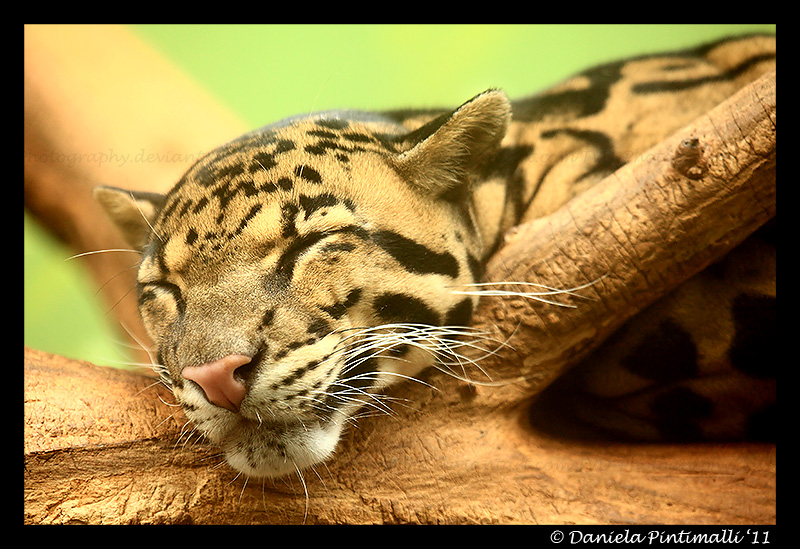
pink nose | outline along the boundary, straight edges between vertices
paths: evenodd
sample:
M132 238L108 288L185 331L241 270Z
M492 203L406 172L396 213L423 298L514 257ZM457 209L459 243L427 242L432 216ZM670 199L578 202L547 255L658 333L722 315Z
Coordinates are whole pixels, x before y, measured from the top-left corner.
M234 377L234 371L238 368L247 364L251 361L251 357L243 355L229 355L219 360L198 366L188 366L183 369L182 376L186 379L196 382L204 391L207 399L215 405L237 413L246 393L246 387L242 382Z

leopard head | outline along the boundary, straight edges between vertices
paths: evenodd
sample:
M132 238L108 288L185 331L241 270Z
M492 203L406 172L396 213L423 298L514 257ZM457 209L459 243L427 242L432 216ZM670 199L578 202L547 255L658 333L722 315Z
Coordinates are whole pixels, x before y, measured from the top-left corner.
M477 298L454 294L452 288L478 280L484 242L473 212L472 187L497 150L510 120L510 106L503 92L490 91L413 129L381 116L349 112L331 112L290 119L243 136L215 150L197 162L165 196L98 186L94 195L131 244L143 253L136 285L141 316L156 349L157 369L190 419L207 438L220 446L230 466L253 477L280 476L319 463L332 455L343 429L361 408L385 406L374 394L391 383L414 376L443 355L431 328L467 325Z

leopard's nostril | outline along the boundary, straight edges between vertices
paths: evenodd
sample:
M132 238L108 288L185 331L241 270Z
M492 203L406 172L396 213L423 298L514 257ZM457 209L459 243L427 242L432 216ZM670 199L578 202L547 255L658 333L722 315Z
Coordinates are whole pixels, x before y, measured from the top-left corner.
M264 350L260 350L245 364L235 369L233 373L234 377L239 380L247 386L251 383L251 378L262 358L264 354Z
M206 397L213 404L237 413L246 394L247 389L240 376L235 374L240 368L247 368L251 361L251 357L244 355L229 355L219 360L197 366L189 366L184 368L181 375L186 379L193 381L201 387Z

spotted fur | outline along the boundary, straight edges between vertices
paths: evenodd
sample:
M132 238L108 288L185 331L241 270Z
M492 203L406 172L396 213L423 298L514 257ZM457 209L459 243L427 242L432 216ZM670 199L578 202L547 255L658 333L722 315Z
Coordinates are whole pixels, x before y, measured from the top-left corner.
M165 196L100 187L95 195L134 246L144 251L138 277L138 299L144 322L156 346L159 372L198 429L221 447L232 467L257 477L289 473L329 458L343 429L362 408L385 406L372 395L390 383L412 376L434 363L458 363L467 329L478 297L453 292L453 288L480 282L484 262L497 247L504 232L520 222L545 215L727 97L775 64L775 38L763 36L729 40L683 52L614 62L587 71L539 95L510 104L503 92L490 89L451 111L327 112L289 119L245 135L214 150L195 164ZM772 370L757 365L768 342L758 329L774 320L774 251L748 288L727 284L738 274L713 272L704 289L726 288L720 301L723 338L704 337L703 326L690 326L695 292L687 284L681 306L656 305L644 332L617 336L619 350L594 360L596 368L564 376L577 389L569 389L575 415L580 421L593 416L586 404L633 392L648 399L616 399L608 424L647 439L670 434L666 419L675 405L689 416L672 433L691 438L701 435L693 420L710 415L702 388L676 382L703 378L701 368L728 361L751 377L766 378ZM194 375L205 369L231 377L217 386ZM629 414L642 418L645 428L619 420ZM219 388L238 394L229 401L212 395ZM608 380L622 380L621 389Z

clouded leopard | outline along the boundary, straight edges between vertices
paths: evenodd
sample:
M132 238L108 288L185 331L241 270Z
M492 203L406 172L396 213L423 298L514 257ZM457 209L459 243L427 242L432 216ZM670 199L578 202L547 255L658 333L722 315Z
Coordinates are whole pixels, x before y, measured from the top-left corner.
M352 417L383 387L416 374L455 351L444 342L465 336L479 296L454 293L452 288L480 282L484 262L498 246L505 231L522 222L545 215L719 103L748 82L776 66L776 38L749 35L670 54L643 56L592 68L539 95L510 102L503 92L491 88L452 110L368 112L334 111L295 117L258 129L214 150L194 164L165 196L99 186L94 194L133 246L142 251L137 288L141 315L157 350L157 370L197 428L222 449L230 466L253 476L278 476L327 460ZM600 352L556 384L544 402L565 405L576 423L594 422L593 430L645 439L762 436L768 431L775 387L769 352L775 319L775 252L770 230L761 230L720 265L713 266L619 334ZM709 385L703 368L723 363L744 377L751 406L714 412L718 386Z

